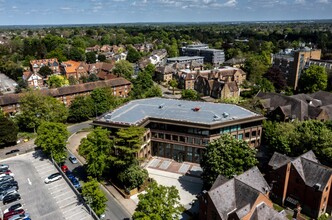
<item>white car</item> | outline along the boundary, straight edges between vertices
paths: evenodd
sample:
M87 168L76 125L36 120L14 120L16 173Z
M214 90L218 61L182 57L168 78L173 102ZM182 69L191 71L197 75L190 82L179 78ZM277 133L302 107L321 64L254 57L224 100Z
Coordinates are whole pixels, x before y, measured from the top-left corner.
M9 165L5 164L0 164L0 169L8 169L9 167Z
M26 219L30 218L30 214L28 213L23 213L25 214L20 214L12 216L7 220L17 220Z
M74 164L78 163L77 158L75 156L71 155L69 158L70 161Z
M24 208L23 207L21 203L16 203L18 204L15 204L4 210L3 214L5 214L11 211L16 210Z
M0 174L0 178L8 175L14 177L15 176L14 173L10 172L8 172Z
M48 183L56 181L62 178L61 174L59 173L56 173L52 174L46 178L44 182L47 184Z

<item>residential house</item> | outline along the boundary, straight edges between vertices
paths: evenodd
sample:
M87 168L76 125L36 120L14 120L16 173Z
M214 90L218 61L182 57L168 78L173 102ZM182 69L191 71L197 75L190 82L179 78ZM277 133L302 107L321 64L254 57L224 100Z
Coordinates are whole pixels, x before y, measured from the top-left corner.
M321 164L320 164L315 155L311 150L298 157L294 158L275 152L268 164L269 165L268 182L272 185L271 198L274 198L278 203L292 208L300 204L303 213L311 217L317 218L326 212L331 214L332 209L331 188L332 176L331 178L332 169Z
M44 81L43 76L36 72L26 71L24 72L23 73L23 80L27 82L28 86L34 88L42 88L44 85Z
M246 60L245 58L232 58L228 60L223 63L225 66L229 66L237 68L241 68L245 66L244 65Z
M59 62L58 62L57 58L52 58L50 59L32 60L30 62L30 67L32 72L34 73L38 73L41 67L46 66L47 66L52 70L54 74L59 74L60 72Z
M286 220L287 218L283 212L280 213L273 209L273 204L269 197L270 187L256 166L229 180L221 176L218 177L209 191L203 191L203 194L199 197L200 203L199 219L202 220L256 220L260 219L265 220L269 219L278 220Z
M104 45L100 48L100 52L103 53L111 52L112 48L112 46L108 45Z
M76 96L81 95L87 95L91 93L95 88L111 88L113 95L117 97L127 97L131 89L131 83L127 80L121 77L118 77L113 79L100 81L81 84L51 89L44 89L39 91L43 94L48 95L54 97L59 100L67 106L69 106L71 102ZM19 111L20 104L19 103L20 97L24 95L24 93L20 93L16 94L7 94L0 96L0 106L4 113L12 115Z
M242 70L237 68L227 67L223 67L223 68L211 70L202 70L192 71L188 69L182 70L178 72L178 76L176 76L179 82L179 87L186 89L191 89L195 90L205 96L210 96L217 99L222 98L240 97L240 86L246 78L246 73Z
M101 47L98 45L96 45L92 47L87 47L85 51L86 53L90 52L94 52L98 53L100 51Z
M287 96L283 94L273 93L263 93L261 92L257 94L257 97L261 99L262 107L266 112L268 117L273 120L282 121L290 121L295 119L299 120L303 120L314 119L324 121L328 120L332 120L332 93L323 91L319 91L312 94L299 94L291 96Z
M101 79L103 80L107 79L116 78L116 76L112 74L112 70L114 67L115 62L114 61L110 63L102 62L101 62L90 64L86 64L86 69L87 69L89 74L94 74L98 76L100 80Z
M86 68L86 64L83 62L79 62L71 60L60 63L62 64L61 65L61 73L65 75L68 80L71 77L75 78L76 80L80 80L82 76L86 77L88 76L88 72Z
M153 44L148 43L144 43L142 44L134 44L133 46L137 51L142 52L150 52L153 48Z

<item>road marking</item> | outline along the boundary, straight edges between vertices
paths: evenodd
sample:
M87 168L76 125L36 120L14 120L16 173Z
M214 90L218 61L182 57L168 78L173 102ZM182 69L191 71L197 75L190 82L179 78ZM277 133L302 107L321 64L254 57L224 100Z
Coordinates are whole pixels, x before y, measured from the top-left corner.
M27 178L29 185L33 185L32 184L29 178Z

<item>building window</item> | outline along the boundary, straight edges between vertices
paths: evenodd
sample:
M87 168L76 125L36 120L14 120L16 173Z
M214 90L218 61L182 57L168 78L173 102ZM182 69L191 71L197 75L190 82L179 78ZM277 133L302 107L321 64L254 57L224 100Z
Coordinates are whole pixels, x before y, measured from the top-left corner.
M246 138L249 138L250 137L250 133L248 132L246 132L245 135Z
M185 142L185 137L184 136L180 136L180 140L179 138L180 142Z
M161 139L164 139L164 134L162 133L158 133L158 137Z
M252 131L252 136L256 136L257 132L258 131Z
M170 134L166 134L165 137L165 139L170 140L171 140L171 135Z
M327 198L327 197L325 197L324 200L325 203Z
M239 134L238 137L239 140L242 140L243 138L243 134Z
M328 185L325 190L326 191L328 191L328 187L329 189Z

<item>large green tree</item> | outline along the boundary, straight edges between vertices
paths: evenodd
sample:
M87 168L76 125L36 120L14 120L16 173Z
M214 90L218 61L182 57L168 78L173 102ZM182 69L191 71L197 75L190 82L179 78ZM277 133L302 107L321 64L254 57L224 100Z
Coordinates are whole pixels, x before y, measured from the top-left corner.
M199 100L199 96L197 92L197 91L189 89L185 89L187 90L183 90L181 96L182 99L189 100Z
M106 205L107 199L106 197L100 188L97 180L90 177L89 176L89 181L85 183L82 187L82 195L83 197L97 215L99 216L104 213L106 209Z
M39 69L38 73L42 76L45 77L49 76L53 74L53 72L51 68L47 66L43 66Z
M52 75L48 78L47 83L50 88L56 88L69 85L69 81L63 76L59 75Z
M213 141L209 143L204 152L200 164L203 170L202 177L205 189L209 189L210 188L218 176L218 175L222 175L228 178L232 178L234 174L235 175L241 174L243 172L256 165L258 162L255 156L256 151L250 148L247 142L243 140L239 140L235 138L228 134L223 134L220 138Z
M93 101L96 114L99 115L104 113L110 110L112 106L112 102L114 101L114 97L112 94L111 90L108 88L95 88L90 95Z
M123 171L119 173L117 177L121 182L127 189L131 190L137 187L141 186L148 177L148 173L146 169L144 169L139 166L135 164L134 164L130 166Z
M175 90L178 85L178 83L176 79L171 79L173 80L170 80L168 84L170 84L168 85L172 87L173 95L175 94Z
M135 163L136 159L136 155L139 151L143 143L143 138L145 131L145 129L141 127L132 126L130 127L121 129L116 133L114 149L115 151L115 157L113 161L113 164L121 169L125 168L134 163Z
M132 80L132 76L134 72L134 69L131 63L125 60L121 60L117 62L116 62L114 67L113 69L113 73L119 76L121 76L129 80Z
M328 76L324 67L319 66L315 65L312 65L301 74L299 81L299 88L302 92L307 93L312 93L321 90L326 90L327 86L328 78Z
M113 143L110 137L110 132L97 126L86 138L82 138L79 148L79 154L85 157L87 164L87 170L88 174L96 178L100 178L106 169L110 168L110 161L112 160L112 156L111 151L113 147Z
M131 46L130 45L128 49L127 60L131 63L136 63L141 57L140 53L134 48Z
M179 193L175 186L170 187L159 185L155 182L152 182L147 190L145 194L138 195L139 201L133 217L134 220L169 220L180 219L181 210L181 206L179 201L180 199Z
M52 97L43 95L37 91L31 91L24 94L20 100L20 113L16 115L15 119L21 130L26 131L33 131L38 128L38 127L42 121L59 122L63 123L67 121L68 111L64 104L58 100Z
M43 122L38 128L37 133L37 137L35 141L36 146L41 148L45 154L52 157L57 163L63 162L67 155L66 148L67 140L69 136L69 133L65 125L61 123L49 122Z
M88 52L84 55L86 55L86 63L91 64L92 63L96 63L96 54L93 52Z
M17 139L18 130L18 126L10 119L4 116L1 110L0 115L0 146L4 145L8 145L16 143Z
M71 103L69 108L69 112L68 121L73 122L80 122L85 121L89 119L93 116L97 116L94 114L97 114L94 104L94 103L90 96L76 96L72 102Z

